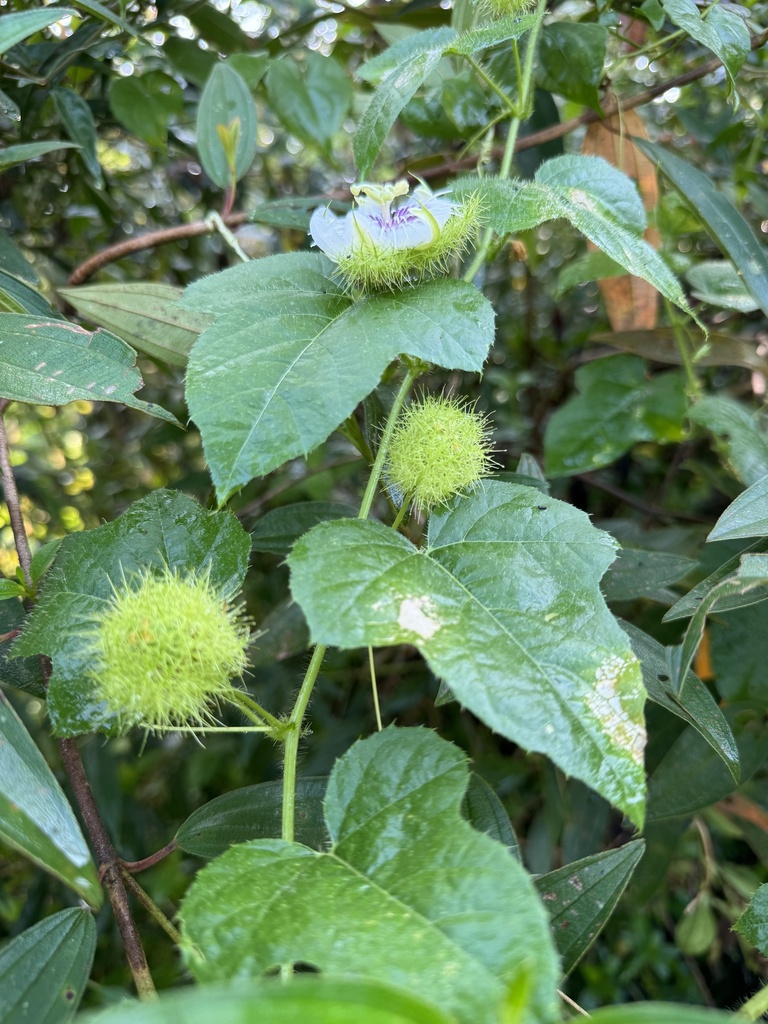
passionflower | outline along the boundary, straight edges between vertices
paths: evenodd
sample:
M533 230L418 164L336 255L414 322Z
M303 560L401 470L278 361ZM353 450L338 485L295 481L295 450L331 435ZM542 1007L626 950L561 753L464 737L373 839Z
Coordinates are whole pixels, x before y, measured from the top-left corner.
M391 488L403 502L411 502L424 511L446 504L451 497L466 490L490 472L493 464L491 453L492 446L486 417L478 414L464 399L425 395L408 407L397 422L388 450L387 479Z
M116 718L121 734L138 725L154 732L201 727L214 721L211 708L228 699L233 689L232 679L241 676L247 665L246 651L250 633L248 622L241 610L232 606L210 581L209 573L183 575L166 565L159 573L146 570L115 588L106 607L95 619L87 637L91 662L89 674L97 695Z
M402 180L394 183L376 184L364 182L350 187L357 206L344 216L338 216L326 207L315 210L310 220L310 233L314 244L337 264L342 275L350 284L367 289L394 289L446 270L450 260L465 250L477 223L479 200L473 197L461 203L451 200L445 192L434 193L422 183L409 195L409 184Z

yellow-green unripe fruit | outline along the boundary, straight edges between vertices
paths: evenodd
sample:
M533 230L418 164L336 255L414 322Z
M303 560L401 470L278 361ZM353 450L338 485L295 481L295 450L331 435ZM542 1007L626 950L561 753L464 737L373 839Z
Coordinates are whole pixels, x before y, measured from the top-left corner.
M446 504L451 497L464 491L490 472L492 461L490 456L491 444L485 418L471 410L463 400L425 395L405 410L395 428L388 452L387 477L391 485L402 493L404 501L412 502L424 511Z
M121 733L137 725L158 733L171 729L193 729L214 721L211 709L232 692L232 679L241 676L247 666L248 624L241 611L230 607L205 574L183 576L166 566L159 574L146 571L114 591L108 605L88 635L92 660L89 674L99 696L117 719Z

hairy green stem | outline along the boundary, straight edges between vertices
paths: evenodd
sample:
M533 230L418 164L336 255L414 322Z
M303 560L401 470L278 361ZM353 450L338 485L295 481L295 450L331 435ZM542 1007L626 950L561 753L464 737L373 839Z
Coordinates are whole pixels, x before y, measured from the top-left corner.
M759 1021L768 1011L768 984L762 988L744 1004L741 1007L736 1013L736 1017L742 1017L751 1021Z
M243 251L233 233L229 230L224 221L223 217L214 211L208 214L205 219L205 223L218 232L230 247L243 262L250 262L249 256ZM230 211L225 211L224 216L228 215Z
M476 74L499 98L510 114L516 115L518 111L516 106L509 97L498 84L494 81L474 58L467 54L463 54L464 58Z
M252 721L258 725L266 724L272 727L278 734L284 727L283 723L260 705L248 694L232 686L232 692L227 697L228 702L236 707Z
M296 701L287 722L280 724L286 734L284 750L284 764L282 806L282 839L293 842L295 827L295 806L298 751L304 716L327 649L325 645L319 645L314 650ZM414 382L427 366L422 361L403 356L403 361L407 367L407 372L392 405L360 507L357 519L368 519L383 470L389 443L401 409Z
M525 55L516 115L510 120L505 147L499 170L499 178L503 180L509 177L520 127L523 121L530 115L533 103L533 70L542 23L547 4L546 0L538 0L536 12L537 19L529 35ZM463 279L467 282L472 282L486 260L493 236L493 229L486 228L474 258Z
M371 677L372 694L377 725L379 731L383 730L378 694L375 665L373 653L373 649L370 645L368 648L370 679Z

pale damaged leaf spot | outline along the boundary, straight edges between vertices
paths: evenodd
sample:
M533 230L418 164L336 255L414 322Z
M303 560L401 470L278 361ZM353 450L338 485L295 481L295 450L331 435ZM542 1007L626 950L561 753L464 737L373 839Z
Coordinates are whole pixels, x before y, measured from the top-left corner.
M568 191L570 201L576 206L590 212L597 212L598 208L596 204L593 200L587 193L580 189L575 188Z
M434 601L427 596L404 598L400 605L398 616L398 625L403 629L414 633L423 640L430 640L444 624L437 617L438 610Z
M635 763L642 765L646 734L639 709L642 705L642 696L639 683L639 666L636 659L611 655L602 661L596 670L595 687L586 697L587 706L600 725L604 733L609 736L615 745L627 753ZM633 716L633 704L638 707L638 717Z

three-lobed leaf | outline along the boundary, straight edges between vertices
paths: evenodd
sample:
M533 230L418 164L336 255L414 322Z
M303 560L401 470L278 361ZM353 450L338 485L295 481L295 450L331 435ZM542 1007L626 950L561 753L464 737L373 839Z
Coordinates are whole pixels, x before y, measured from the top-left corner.
M325 803L325 818L332 845L328 853L317 853L296 843L262 840L235 846L200 872L185 898L181 913L187 961L200 981L252 978L284 961L301 961L332 973L336 971L396 984L414 993L428 992L436 1004L466 1024L496 1024L502 1003L510 990L517 996L521 1024L541 1024L554 1018L557 965L546 923L546 914L525 871L504 847L474 830L460 818L459 807L469 777L464 753L428 730L390 728L354 745L337 763L330 778Z
M418 647L437 676L446 683L457 699L496 731L529 750L545 753L568 774L579 778L640 823L643 817L644 779L642 764L645 738L642 711L644 696L639 667L626 637L609 612L599 591L599 580L615 556L615 541L593 527L583 513L532 488L489 480L430 520L427 551L417 550L407 539L376 522L339 520L317 526L297 542L289 558L292 593L305 612L314 641L346 648L407 643Z
M215 323L203 333L190 353L186 395L192 418L200 429L210 471L221 503L257 475L264 475L290 459L308 453L328 437L376 386L388 364L403 352L447 368L480 371L493 338L494 311L485 298L469 284L451 279L436 280L395 294L375 294L355 303L333 279L332 263L319 254L297 253L256 260L200 281L185 291L183 307L216 315Z

